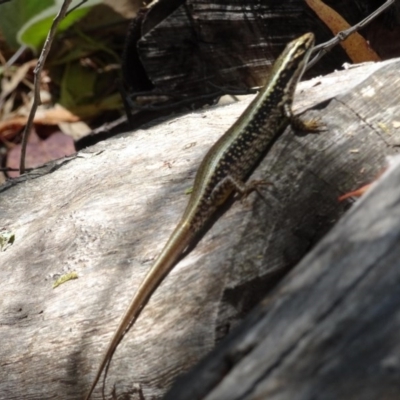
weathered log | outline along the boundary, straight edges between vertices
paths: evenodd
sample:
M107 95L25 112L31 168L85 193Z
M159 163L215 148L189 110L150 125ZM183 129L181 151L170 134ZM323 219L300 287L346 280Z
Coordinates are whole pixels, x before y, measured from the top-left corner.
M248 103L248 99L230 105L196 112L109 140L67 159L56 162L0 187L0 214L2 228L15 233L15 243L0 254L1 281L0 350L0 399L80 399L85 394L109 340L135 290L178 220L187 201L185 189L190 188L195 171L206 150L236 119ZM369 181L380 171L398 138L395 121L399 111L399 62L367 65L301 84L297 112L309 109L302 118L319 117L328 130L318 135L295 136L289 128L276 143L253 176L266 179L272 184L265 191L266 202L252 195L245 204L235 203L209 230L191 253L180 262L159 288L115 353L106 381L106 393L125 394L134 398L161 398L177 376L187 370L212 349L277 283L280 277L297 263L335 223L351 203L337 203L339 195ZM315 315L316 304L300 297L294 315ZM79 278L52 289L56 275L76 270ZM279 349L280 337L270 335L268 344ZM291 331L285 317L278 325ZM302 277L307 280L309 272L302 266ZM93 398L101 398L100 384ZM273 296L279 302L278 294L285 295L279 289Z
M400 319L400 158L398 155L393 166L372 189L293 270L264 300L231 335L226 338L210 355L188 374L179 379L163 400L251 400L260 399L277 400L336 399L397 400L400 396L400 350L399 341Z

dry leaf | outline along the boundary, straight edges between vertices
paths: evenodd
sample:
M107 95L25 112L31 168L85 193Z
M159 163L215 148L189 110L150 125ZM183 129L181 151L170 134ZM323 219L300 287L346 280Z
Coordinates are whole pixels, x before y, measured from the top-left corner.
M76 141L88 135L92 130L87 124L82 121L78 121L76 122L60 122L58 125L60 130L65 134L71 137Z
M139 10L139 9L143 7L144 3L148 3L148 1L145 2L141 0L104 0L104 4L108 5L111 8L118 13L122 15L126 18L134 18Z
M340 202L345 200L351 197L360 197L369 189L372 184L372 183L365 185L358 189L350 192L348 192L338 198L339 203Z
M71 112L60 106L49 109L44 109L38 108L38 109L35 115L34 122L35 124L50 125L56 125L61 122L75 122L79 120L79 117L71 113ZM16 115L0 122L0 136L5 139L8 140L12 139L20 130L22 128L26 125L28 118L27 116Z
M359 188L353 191L349 192L346 193L338 198L339 203L340 202L345 200L351 197L361 197L381 175L385 172L387 168L384 168L376 177L374 181Z
M7 96L13 92L19 84L25 77L28 71L36 66L38 60L34 59L22 65L14 72L9 80L5 79L2 80L2 91L0 95L0 102L4 100Z
M73 139L66 135L60 132L53 133L47 140L41 140L37 135L35 131L32 131L29 137L26 154L25 164L27 168L34 168L44 164L49 161L73 154L75 150ZM19 168L21 148L20 144L14 147L8 152L7 161L7 167L12 168ZM19 172L15 171L7 173L11 177L15 177L19 176Z

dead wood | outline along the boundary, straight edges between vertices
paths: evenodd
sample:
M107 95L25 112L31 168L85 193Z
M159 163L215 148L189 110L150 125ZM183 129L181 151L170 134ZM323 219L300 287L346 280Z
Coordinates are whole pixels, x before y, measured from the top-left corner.
M178 101L189 98L194 103L193 97L206 94L217 98L220 94L220 87L224 93L229 88L244 89L263 85L271 65L281 52L287 42L309 31L315 34L317 44L331 39L332 33L314 11L302 0L291 0L286 2L245 0L161 0L156 2L147 10L142 10L134 21L127 38L122 65L126 82L133 92L148 91L148 96L153 96L153 102L160 101L171 106ZM395 57L400 55L396 6L394 5L374 22L373 26L364 27L362 34L371 42L373 48L383 59L388 56ZM326 0L325 2L344 18L351 25L355 25L376 10L378 3L374 0L354 0L348 1ZM349 60L341 46L336 46L308 72L314 75L319 74L326 74Z
M251 99L246 99L237 103L181 116L146 129L125 134L97 145L67 159L58 161L0 188L0 214L3 228L15 233L15 243L0 255L1 278L0 353L0 399L79 399L84 396L110 338L134 292L178 220L187 202L185 190L191 187L195 171L208 148L236 119ZM277 283L282 275L298 263L337 221L352 202L338 203L337 196L372 180L386 164L385 156L394 152L398 137L396 119L399 114L398 62L366 65L302 84L296 105L297 113L307 110L302 118L320 118L328 130L318 135L295 136L289 128L276 143L253 176L266 179L272 184L264 190L268 205L254 195L246 204L235 203L210 229L191 253L180 262L159 288L115 353L106 382L106 393L129 394L131 399L160 399L178 375L187 370L212 349ZM318 327L320 311L318 299L297 295L298 303L291 303L293 315L312 321ZM282 349L279 334L296 332L288 315L283 314L274 334L265 339L265 349ZM75 270L79 278L52 289L56 276ZM328 281L321 295L327 305L341 281ZM292 291L317 272L302 265L297 273L301 282L293 283ZM272 292L275 303L286 293L279 289ZM317 271L335 269L324 262ZM353 307L362 307L364 303L356 298ZM94 398L101 398L99 385ZM354 317L354 327L363 325ZM322 289L317 285L310 293Z
M400 397L400 348L399 344L400 314L399 283L400 279L400 159L398 155L392 167L363 199L335 225L331 232L322 240L262 302L226 340L191 372L179 379L163 400L252 400L259 399L278 400L335 399L396 400Z

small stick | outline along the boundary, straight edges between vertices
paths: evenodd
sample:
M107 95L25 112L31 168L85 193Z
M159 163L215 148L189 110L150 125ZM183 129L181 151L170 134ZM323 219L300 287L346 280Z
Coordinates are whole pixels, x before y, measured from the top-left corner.
M66 14L67 15L69 14L78 8L83 4L87 2L87 0L83 0L75 6L70 9Z
M27 123L23 132L22 141L20 165L20 172L22 175L25 171L25 159L27 143L32 126L35 114L38 106L41 102L40 93L40 76L46 59L48 54L59 24L66 14L68 8L72 0L64 0L59 12L54 19L52 25L48 34L40 56L38 60L37 65L34 70L34 94L33 103L29 115Z
M13 171L18 172L19 170L19 168L4 167L0 167L0 171L5 172L15 172Z

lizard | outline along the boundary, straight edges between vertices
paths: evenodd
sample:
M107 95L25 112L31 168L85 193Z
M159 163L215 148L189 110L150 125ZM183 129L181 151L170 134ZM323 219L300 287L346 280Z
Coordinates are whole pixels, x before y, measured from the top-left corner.
M266 83L240 117L220 138L211 148L202 161L196 174L190 199L181 219L158 257L137 290L119 324L101 361L89 391L85 399L89 400L103 371L107 369L112 356L123 336L136 320L151 296L185 251L193 242L198 234L220 206L234 193L246 196L260 185L263 181L250 181L246 186L245 182L264 154L289 123L296 129L307 131L318 131L317 121L303 121L293 115L291 108L296 87L303 73L314 46L314 34L306 33L288 44L273 66Z

